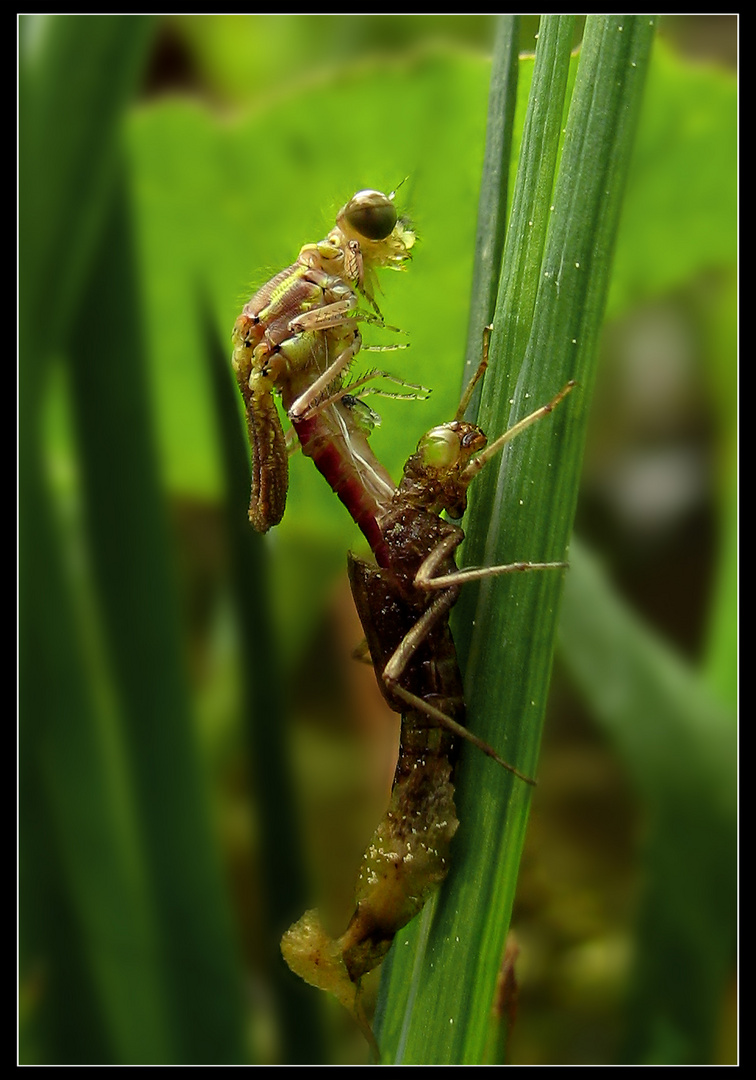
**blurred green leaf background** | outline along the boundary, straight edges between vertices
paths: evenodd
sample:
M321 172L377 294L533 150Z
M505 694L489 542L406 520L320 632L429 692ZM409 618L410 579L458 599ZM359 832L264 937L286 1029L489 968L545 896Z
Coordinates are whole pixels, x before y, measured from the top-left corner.
M373 445L395 475L425 429L454 413L461 383L487 104L492 18L484 16L219 16L21 16L19 24L19 735L19 1060L24 1063L301 1063L365 1061L365 1050L345 1015L288 975L277 952L279 935L319 891L345 892L391 776L392 736L369 674L341 664L360 636L344 580L345 551L363 544L335 499L301 456L293 458L285 522L263 540L246 529L243 426L228 402L230 326L252 291L329 229L337 209L359 187L393 190L420 235L409 271L383 277L382 311L409 335L410 350L382 356L380 364L434 389L428 402L385 402ZM734 17L666 17L655 46L615 260L574 548L563 606L562 643L513 925L520 949L518 1021L509 1046L511 1063L724 1063L734 1061L737 394L737 96ZM531 48L538 20L523 20L523 50ZM392 334L374 331L369 344L392 344Z

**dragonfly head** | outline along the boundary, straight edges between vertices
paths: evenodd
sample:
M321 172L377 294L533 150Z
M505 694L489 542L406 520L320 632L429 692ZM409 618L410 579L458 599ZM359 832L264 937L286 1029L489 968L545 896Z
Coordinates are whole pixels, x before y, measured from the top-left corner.
M393 199L393 194L387 195L375 190L367 189L358 192L341 208L337 216L335 232L341 233L346 243L355 239L359 244L366 262L370 265L399 267L407 259L416 239L415 233L404 219L399 218Z
M453 518L461 518L466 510L467 490L470 480L466 470L471 458L486 446L487 438L477 426L456 420L432 429L421 438L416 452L407 461L400 489L406 497L410 497L415 505L433 512L447 511Z
M351 231L359 238L377 241L386 239L392 232L397 222L398 216L392 199L380 192L372 190L363 190L354 195L339 212L336 223L343 229Z

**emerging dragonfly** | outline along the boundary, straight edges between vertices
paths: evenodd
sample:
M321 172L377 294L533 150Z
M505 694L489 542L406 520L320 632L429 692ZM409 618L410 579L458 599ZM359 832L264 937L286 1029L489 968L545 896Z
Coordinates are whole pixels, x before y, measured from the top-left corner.
M294 263L278 273L246 303L234 326L232 363L245 406L252 461L252 484L249 517L255 529L263 533L282 520L289 485L286 442L273 397L274 389L284 392L284 408L292 421L303 421L312 416L320 400L341 388L341 378L361 347L360 321L385 326L375 298L376 271L381 268L401 269L410 256L416 235L397 214L391 195L367 189L356 193L339 211L335 226L324 240L304 245ZM359 298L364 297L372 311L360 307Z
M377 1048L359 997L360 979L382 961L398 931L418 913L448 871L449 844L458 826L454 804L453 773L459 736L469 740L524 780L528 780L464 727L465 712L462 683L449 626L449 615L463 583L495 574L565 568L564 562L537 563L525 562L479 569L458 570L453 556L464 536L461 528L438 517L443 509L457 519L465 513L468 485L494 454L534 422L551 412L574 386L571 382L550 402L510 428L488 447L483 431L461 419L475 381L485 370L485 358L453 421L427 432L406 464L403 479L390 500L381 505L375 530L381 541L373 547L380 565L376 567L349 555L350 582L380 687L390 707L402 715L399 757L387 811L364 853L356 885L354 913L344 933L336 939L327 933L316 910L309 911L283 936L282 952L291 969L308 982L335 995L357 1020L376 1054Z

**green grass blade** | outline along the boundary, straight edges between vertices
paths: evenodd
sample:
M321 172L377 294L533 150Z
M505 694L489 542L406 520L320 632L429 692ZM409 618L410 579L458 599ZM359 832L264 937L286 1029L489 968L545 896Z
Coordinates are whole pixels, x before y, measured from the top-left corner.
M712 1061L718 1021L718 1010L736 951L736 724L733 712L714 697L703 676L691 669L632 615L612 592L596 562L580 546L573 545L560 626L563 657L598 721L612 738L641 798L647 822L645 848L646 878L623 1059L631 1063L700 1064Z
M20 83L19 106L20 191L19 210L22 319L44 297L48 323L56 327L56 340L66 333L108 206L117 172L116 155L121 134L120 117L133 93L155 25L151 16L106 16L49 15L20 17Z
M66 540L52 511L51 493L40 468L26 461L20 538L23 549L19 578L19 911L19 968L22 997L28 1001L21 1017L20 1056L21 1063L139 1063L171 1061L173 1054L172 1032L157 954L158 933L140 859L132 808L123 796L124 778L118 756L113 754L112 721L89 678L88 658L64 553Z
M125 199L121 193L104 230L84 305L74 328L71 347L73 402L98 606L123 722L123 741L132 796L139 821L140 839L160 939L159 952L175 1027L177 1061L215 1063L242 1060L240 974L231 946L231 927L210 820L206 783L200 764L180 632L179 604L146 392L145 353L134 273L133 238ZM108 343L105 363L102 338L91 331L95 313L117 308L126 318Z
M500 392L502 378L513 379L521 364L531 331L546 233L551 216L551 196L563 125L565 95L569 79L574 18L570 15L543 19L539 37L522 138L510 223L501 267L493 268L498 292L491 345L491 370L484 408L480 419L486 430L494 431L492 424L500 422L501 414L492 413L491 401ZM506 363L497 362L499 357L506 358ZM478 357L482 347L478 340ZM499 272L503 278L499 287Z
M476 236L476 245L464 373L464 382L468 382L478 367L484 328L488 326L493 318L506 233L511 150L514 129L519 63L520 17L513 15L501 15L498 22L497 35L493 52L483 173L488 182L481 185Z
M137 17L53 18L40 22L41 37L26 34L22 61L20 459L21 756L23 837L23 980L40 986L37 1006L30 1008L28 1053L40 1062L137 1064L243 1060L240 976L231 956L231 936L194 740L162 500L152 448L131 234L123 191L120 119L145 56L151 21ZM86 533L73 539L55 518L56 505L47 476L43 416L50 395L52 351L66 358L77 433Z
M82 1063L168 1061L172 1054L172 1035L156 952L157 936L120 763L113 747L112 717L91 677L87 643L82 636L80 582L67 558L68 538L55 514L42 441L42 417L47 398L51 352L63 348L111 192L118 121L144 58L150 20L135 19L119 28L117 20L21 19L20 132L19 593L20 956L21 991L28 1002L21 1039L23 1060Z
M515 357L498 355L497 339L507 327L498 305L491 365L505 365L503 401L489 400L489 387L484 388L486 414L500 418L488 431L495 435L509 415L514 420L550 398L571 377L581 384L555 414L509 446L492 498L482 484L471 501L469 541L465 546L465 563L496 565L518 559L560 559L566 547L574 513L590 394L619 208L653 32L653 19L588 18L557 183L546 207L540 206L547 228L542 265L534 248L525 285L536 298L520 371ZM489 1018L513 897L529 802L529 791L465 748L457 792L461 829L455 842L454 869L434 911L420 917L426 933L414 926L396 940L390 978L389 997L380 1030L385 1059L402 1063L481 1062L489 1039ZM546 573L492 579L477 591L466 675L470 726L526 772L535 773L555 635L561 574ZM569 51L565 24L546 20L535 59L548 56L552 32L560 41L561 70ZM517 280L518 266L509 265L499 295L507 298L507 281ZM510 233L526 235L528 222L512 218ZM562 100L553 97L549 104L561 119ZM472 608L469 598L461 607L459 626ZM413 1001L408 1005L406 987L413 987Z

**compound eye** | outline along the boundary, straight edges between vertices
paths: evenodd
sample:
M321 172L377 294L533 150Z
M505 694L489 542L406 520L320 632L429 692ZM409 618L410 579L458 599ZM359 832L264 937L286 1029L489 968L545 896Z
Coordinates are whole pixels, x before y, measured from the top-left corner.
M418 451L425 466L446 471L454 467L458 462L460 455L460 442L459 437L455 430L449 425L443 425L430 430L419 442Z
M370 240L382 240L390 235L397 223L397 213L392 201L383 193L371 189L357 192L342 210L341 215L355 232Z

